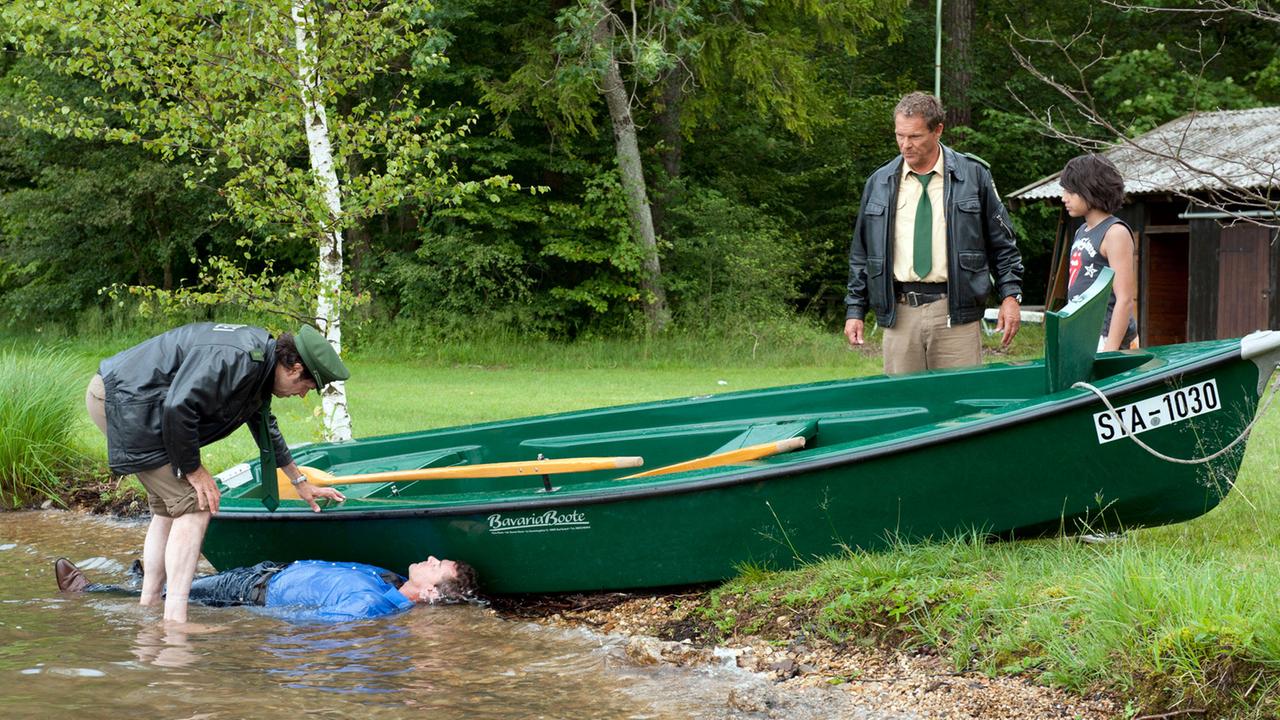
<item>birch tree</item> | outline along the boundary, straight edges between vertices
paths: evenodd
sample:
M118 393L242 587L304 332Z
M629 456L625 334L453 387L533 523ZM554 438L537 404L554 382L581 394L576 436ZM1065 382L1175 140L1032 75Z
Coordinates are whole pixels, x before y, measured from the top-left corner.
M445 62L431 31L418 20L430 7L421 2L389 0L242 0L218 3L201 0L15 0L4 5L0 20L7 42L59 73L93 81L101 92L68 98L31 77L22 80L26 109L16 118L26 126L53 134L137 144L170 159L187 159L196 165L187 182L215 184L232 214L257 236L242 239L245 257L265 257L267 272L248 273L239 258L202 258L204 287L169 291L134 287L142 295L168 302L237 303L318 324L335 347L341 344L342 232L396 206L457 202L465 194L511 186L507 177L462 182L448 157L473 119L453 126L415 92L414 72ZM310 238L319 254L314 272L284 276L272 271L271 243L288 238ZM326 438L348 440L353 431L340 384L323 396Z
M298 60L298 79L311 169L319 186L326 211L333 222L321 235L319 243L317 317L329 319L324 329L326 338L336 350L341 350L341 318L338 301L340 296L343 264L342 235L339 222L342 216L342 200L338 177L334 165L326 112L317 65L318 44L313 21L308 12L316 6L303 0L294 0L292 11ZM352 437L350 416L348 412L344 381L330 383L321 393L326 431L333 439L347 440Z

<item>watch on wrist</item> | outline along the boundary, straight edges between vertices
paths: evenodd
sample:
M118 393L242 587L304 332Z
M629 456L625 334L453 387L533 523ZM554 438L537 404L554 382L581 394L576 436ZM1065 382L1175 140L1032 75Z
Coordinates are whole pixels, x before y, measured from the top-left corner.
M1007 296L1008 297L1014 299L1018 304L1022 304L1023 300L1023 297L1021 293L1017 293Z
M296 478L291 478L290 482L293 486L297 486L307 481L307 477L304 473Z

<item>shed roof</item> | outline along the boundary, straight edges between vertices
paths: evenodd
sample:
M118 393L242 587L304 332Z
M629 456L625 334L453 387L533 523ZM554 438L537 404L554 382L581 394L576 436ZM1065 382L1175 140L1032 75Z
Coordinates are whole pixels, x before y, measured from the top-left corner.
M1280 185L1280 106L1257 109L1191 113L1139 136L1115 145L1102 153L1115 163L1125 181L1125 192L1131 195L1216 190L1230 186L1253 189ZM1027 201L1060 197L1059 172L1010 193L1010 199Z

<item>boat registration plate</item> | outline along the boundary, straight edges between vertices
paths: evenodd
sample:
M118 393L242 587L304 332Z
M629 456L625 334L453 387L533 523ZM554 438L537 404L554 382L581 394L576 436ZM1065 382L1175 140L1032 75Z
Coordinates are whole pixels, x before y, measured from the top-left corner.
M1107 411L1094 414L1093 418L1099 445L1131 435L1138 434L1220 409L1221 402L1215 379L1210 379L1130 404L1116 407L1114 413Z

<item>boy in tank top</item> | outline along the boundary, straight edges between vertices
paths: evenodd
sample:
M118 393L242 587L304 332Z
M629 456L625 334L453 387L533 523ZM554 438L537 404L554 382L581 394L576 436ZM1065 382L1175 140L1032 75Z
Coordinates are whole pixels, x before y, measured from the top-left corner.
M1076 232L1069 256L1068 300L1073 300L1090 287L1099 275L1102 268L1109 267L1115 272L1112 290L1098 344L1098 351L1107 351L1136 347L1137 327L1133 314L1137 290L1137 279L1134 250L1135 238L1129 226L1113 215L1123 205L1124 185L1120 173L1111 161L1099 154L1087 154L1070 159L1061 174L1062 201L1070 217L1083 217L1084 223Z

